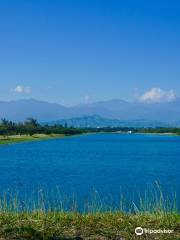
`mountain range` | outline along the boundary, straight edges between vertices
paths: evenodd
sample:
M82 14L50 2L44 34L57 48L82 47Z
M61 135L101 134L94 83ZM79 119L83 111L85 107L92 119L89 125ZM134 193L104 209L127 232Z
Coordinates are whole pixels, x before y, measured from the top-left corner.
M180 121L180 99L171 102L157 103L130 102L122 100L114 99L116 100L103 101L91 103L83 104L75 105L77 106L68 107L55 103L51 103L43 101L32 99L21 99L23 100L11 101L0 101L0 118L6 118L15 121L22 121L29 117L35 117L38 121L43 122L55 121L63 119L67 119L76 118L80 117L97 115L103 118L114 119L123 121L146 120L151 121L155 121L167 123L175 123Z
M147 120L143 119L135 120L124 120L105 118L98 115L92 115L90 116L86 116L78 117L67 119L63 119L56 121L51 122L48 124L52 125L57 124L62 124L60 125L71 127L71 126L81 128L95 128L114 127L126 127L143 128L152 127L150 128L157 127L170 127L171 125L167 123L156 121Z

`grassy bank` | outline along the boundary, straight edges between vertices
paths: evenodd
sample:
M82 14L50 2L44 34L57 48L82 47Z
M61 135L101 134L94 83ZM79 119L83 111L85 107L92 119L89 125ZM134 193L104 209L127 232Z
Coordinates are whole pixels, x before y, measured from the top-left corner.
M60 138L66 136L63 134L33 134L32 136L28 135L17 135L7 136L5 137L0 135L0 145L4 144L8 144L21 142L36 141L51 139L56 138Z
M22 201L18 196L14 197L8 194L3 195L0 199L0 240L10 239L25 240L25 239L38 240L44 239L49 240L76 240L91 240L104 240L108 239L115 240L127 240L140 239L153 240L157 239L164 240L164 239L173 240L180 239L180 215L173 201L163 196L162 192L157 189L151 197L141 198L137 206L136 206L134 202L129 205L125 200L121 200L119 206L114 208L104 205L103 204L101 199L97 200L97 196L93 197L92 201L89 201L85 209L80 211L76 202L72 198L72 202L69 198L61 198L59 194L53 197L57 200L52 206L41 190L37 193L39 197L36 203L28 198L27 202ZM138 227L153 230L170 230L172 233L143 233L141 237L135 234L135 229ZM124 211L125 207L128 211Z
M176 239L180 239L180 227L179 222L180 218L178 214L174 213L168 213L156 212L158 213L127 214L120 212L89 213L83 214L76 212L55 212L51 211L47 212L39 211L29 213L26 212L22 213L0 212L0 233L1 239L49 239L53 240L68 239L89 239L100 240L111 239L122 240L145 239L167 239L171 240ZM141 236L137 236L134 232L136 227L140 227L148 229L166 229L173 230L173 233L163 234L144 234Z

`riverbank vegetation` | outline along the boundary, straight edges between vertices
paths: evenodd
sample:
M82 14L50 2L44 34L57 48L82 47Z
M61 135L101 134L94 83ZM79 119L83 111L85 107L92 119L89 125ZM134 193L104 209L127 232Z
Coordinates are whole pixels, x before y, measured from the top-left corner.
M82 214L77 212L55 212L51 211L47 212L38 211L30 213L25 212L23 213L12 213L6 212L0 213L0 235L2 240L8 239L15 240L15 239L22 240L28 239L35 240L109 240L107 239L116 240L133 240L138 239L155 240L153 239L162 240L176 240L180 239L179 230L179 215L175 213L168 214L160 213L148 214L148 213L133 215L127 214L120 212L111 212ZM143 228L154 230L170 230L172 233L145 233L140 236L136 236L135 229L140 226Z
M38 122L38 121L32 118L28 118L25 122L16 123L5 119L2 119L0 125L0 144L13 143L17 142L32 141L45 140L43 139L56 138L61 137L67 135L73 135L85 133L87 131L82 129L64 126L55 124L56 125L49 125L47 124L43 125L39 123Z
M32 136L28 135L14 135L2 136L1 134L0 139L0 144L6 144L17 143L33 141L37 141L51 139L64 137L66 135L62 134L33 134Z
M120 204L116 207L108 205L103 205L103 201L95 196L95 199L85 204L85 210L79 210L78 205L74 198L70 201L71 197L63 199L59 197L55 205L51 204L45 197L41 189L38 193L39 198L36 203L23 201L20 197L13 197L6 193L0 199L0 236L2 240L9 239L14 239L23 240L27 239L36 240L80 240L126 240L141 239L152 240L156 239L161 240L175 240L180 239L180 216L176 207L174 204L173 199L170 201L163 196L162 192L158 190L148 198L140 198L140 204L133 203L129 204L123 199L120 200ZM135 235L135 229L138 227L153 230L170 231L165 233L144 233L140 236ZM54 195L54 199L56 199L57 195Z
M0 125L0 135L6 136L19 135L27 135L31 136L35 134L47 134L45 135L52 134L63 134L70 135L83 133L85 130L77 128L70 127L64 126L58 124L50 125L47 124L43 125L39 123L38 122L37 120L32 118L29 118L24 122L15 123L17 122L8 121L7 119L2 119Z
M180 135L180 128L163 127L145 128L141 128L123 127L105 127L103 128L86 128L86 131L97 133L102 133L100 132L109 133L128 133L133 134L137 133L158 134Z
M154 127L156 128L142 128L120 127L115 127L93 128L82 128L68 127L67 124L62 125L58 124L40 124L37 120L29 117L26 121L17 123L6 119L2 119L0 123L0 144L13 143L17 142L32 141L45 140L43 139L55 138L72 135L87 133L132 133L144 133L165 134L169 134L180 135L180 128Z

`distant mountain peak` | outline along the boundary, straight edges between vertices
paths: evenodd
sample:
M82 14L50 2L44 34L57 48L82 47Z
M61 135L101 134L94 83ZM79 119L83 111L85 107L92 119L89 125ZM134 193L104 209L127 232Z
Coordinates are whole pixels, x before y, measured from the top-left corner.
M68 118L80 117L85 116L93 116L97 118L101 117L106 118L123 120L146 119L152 121L160 121L164 122L175 121L180 121L180 101L179 97L176 101L163 103L153 103L149 104L140 102L130 102L119 99L115 99L85 104L77 105L72 107L68 107L55 103L50 103L45 101L33 99L23 99L15 101L0 101L0 118L4 117L11 120L20 121L24 120L28 117L33 117L40 121L50 121Z

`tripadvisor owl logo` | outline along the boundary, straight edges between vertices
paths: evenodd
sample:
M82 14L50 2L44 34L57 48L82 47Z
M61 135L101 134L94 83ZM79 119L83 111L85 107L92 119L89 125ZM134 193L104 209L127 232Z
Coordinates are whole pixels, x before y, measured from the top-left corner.
M136 227L135 230L135 234L139 236L143 234L143 228L139 227Z
M139 227L136 227L135 230L135 234L139 236L141 236L143 234L171 234L175 231L174 230L166 229L151 229Z

